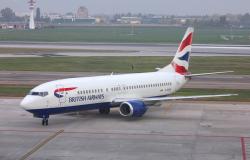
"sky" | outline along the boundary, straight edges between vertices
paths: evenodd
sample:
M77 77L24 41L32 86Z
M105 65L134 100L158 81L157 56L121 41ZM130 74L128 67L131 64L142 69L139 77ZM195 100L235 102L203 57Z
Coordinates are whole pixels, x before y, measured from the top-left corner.
M250 0L36 0L37 2L36 6L41 8L41 12L53 12L60 13L75 12L79 6L84 6L88 8L90 15L100 14L104 14L127 13L129 12L134 13L147 13L169 15L195 15L218 14L225 14L229 13L236 14L241 14L245 13L250 12ZM0 0L0 9L7 7L13 8L16 12L21 13L28 12L27 0Z

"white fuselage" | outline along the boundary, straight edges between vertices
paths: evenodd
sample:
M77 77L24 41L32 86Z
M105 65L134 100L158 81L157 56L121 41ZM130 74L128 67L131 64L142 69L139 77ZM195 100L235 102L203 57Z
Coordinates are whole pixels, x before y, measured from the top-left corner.
M66 107L73 107L80 106L79 110L83 109L91 109L92 106L95 109L104 104L111 104L114 99L125 98L140 98L153 97L164 96L169 95L175 92L179 89L185 84L186 80L184 76L176 73L160 72L150 72L148 73L137 73L133 74L113 75L102 76L92 77L74 78L59 80L48 82L38 86L31 90L31 93L36 93L35 95L30 94L25 97L21 105L26 107L23 109L30 111L34 110L51 109L51 108L56 109L58 114L60 109L65 110L59 113L71 111ZM42 96L37 94L38 93L42 93L47 91L47 94ZM54 114L53 112L48 114Z

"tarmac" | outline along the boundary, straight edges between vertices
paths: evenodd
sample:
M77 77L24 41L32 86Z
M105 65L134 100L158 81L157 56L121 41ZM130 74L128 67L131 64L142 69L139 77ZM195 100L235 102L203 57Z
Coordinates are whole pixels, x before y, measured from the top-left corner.
M70 49L75 50L73 49L83 50L76 52L72 51L66 52L55 52L47 53L49 52L43 53L39 52L29 53L1 53L0 57L32 57L55 56L174 56L175 53L178 47L178 44L160 44L156 43L154 44L148 43L150 44L144 43L111 43L73 43L67 42L63 43L33 42L0 42L0 48L28 48L35 49L33 48L48 49ZM194 44L192 47L192 56L250 56L250 45L227 45L205 44Z
M132 119L120 116L117 109L112 110L111 114L106 116L100 115L96 111L50 116L49 125L45 127L41 125L41 120L32 117L32 115L19 107L20 99L2 99L0 101L0 160L28 159L35 160L66 160L85 159L94 160L98 159L113 160L150 160L154 159L161 160L245 160L250 158L250 112L249 103L229 102L213 102L173 101L164 103L158 107L151 107L145 115L141 118Z

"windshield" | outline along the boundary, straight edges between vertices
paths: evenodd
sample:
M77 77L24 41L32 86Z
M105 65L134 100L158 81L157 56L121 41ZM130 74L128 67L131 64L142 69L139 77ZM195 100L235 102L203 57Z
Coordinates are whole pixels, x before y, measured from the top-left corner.
M44 97L48 95L48 92L32 92L32 91L28 93L28 95L39 96Z

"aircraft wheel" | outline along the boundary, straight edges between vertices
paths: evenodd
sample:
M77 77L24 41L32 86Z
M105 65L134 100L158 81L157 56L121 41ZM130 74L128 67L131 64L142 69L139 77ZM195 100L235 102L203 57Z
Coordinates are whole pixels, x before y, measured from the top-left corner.
M48 118L45 118L45 116L42 120L42 125L44 126L48 126Z
M42 119L42 124L44 127L45 123L45 119Z
M48 119L45 120L45 125L48 126Z

